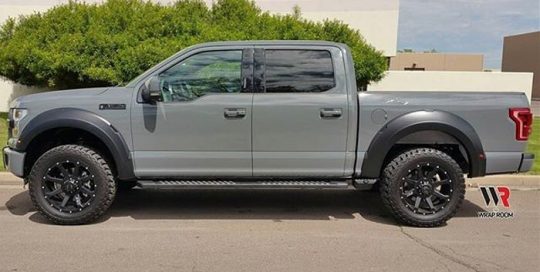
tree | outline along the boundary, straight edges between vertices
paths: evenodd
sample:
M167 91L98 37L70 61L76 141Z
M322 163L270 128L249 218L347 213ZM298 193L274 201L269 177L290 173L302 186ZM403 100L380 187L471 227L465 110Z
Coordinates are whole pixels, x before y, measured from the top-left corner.
M353 54L357 80L361 85L380 80L386 68L386 61L380 52L366 43L359 32L338 21L332 20L316 23L301 18L300 10L295 7L293 15L272 15L259 9L253 2L246 0L217 0L211 9L201 0L181 0L167 6L141 0L109 0L101 4L89 4L72 1L64 5L57 6L45 12L7 20L0 28L0 75L20 84L42 86L59 89L86 86L99 86L123 84L165 58L188 46L203 42L223 40L272 40L276 39L295 40L302 39L335 41L348 44Z

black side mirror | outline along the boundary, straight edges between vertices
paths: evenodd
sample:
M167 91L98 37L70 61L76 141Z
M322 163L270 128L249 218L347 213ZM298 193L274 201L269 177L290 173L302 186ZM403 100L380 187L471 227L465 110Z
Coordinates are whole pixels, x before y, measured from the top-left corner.
M161 82L158 76L152 76L145 82L141 94L143 101L149 103L155 103L162 100L161 86Z

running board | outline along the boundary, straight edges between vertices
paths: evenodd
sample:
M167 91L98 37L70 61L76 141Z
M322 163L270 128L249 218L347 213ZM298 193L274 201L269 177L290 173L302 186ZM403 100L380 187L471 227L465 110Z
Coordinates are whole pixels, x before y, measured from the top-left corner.
M150 180L141 180L137 182L140 188L147 189L228 189L226 188L235 189L344 189L348 188L350 183L346 181L242 181L210 180L162 180L158 181Z

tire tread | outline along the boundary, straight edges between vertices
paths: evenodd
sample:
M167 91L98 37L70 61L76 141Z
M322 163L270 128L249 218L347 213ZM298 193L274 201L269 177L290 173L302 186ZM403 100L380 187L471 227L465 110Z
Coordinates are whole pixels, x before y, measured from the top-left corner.
M399 222L418 227L435 227L440 226L455 215L459 209L464 199L465 193L465 182L463 177L463 173L460 167L454 159L445 153L439 150L431 148L415 148L407 151L399 155L388 164L383 171L380 187L380 192L383 203L385 206ZM397 174L404 165L413 160L428 156L433 156L445 161L451 165L453 171L457 171L458 181L459 184L458 191L453 192L459 196L456 206L452 207L452 211L443 217L429 221L424 221L416 220L407 215L399 206L396 199L391 196L391 185L399 178Z
M116 192L116 186L114 177L111 169L108 164L102 156L92 149L81 145L62 145L51 149L43 154L35 163L27 178L27 181L29 185L29 193L32 201L37 211L47 219L56 224L65 225L77 225L84 224L95 221L104 214L113 202ZM58 153L64 153L67 152L72 152L77 153L82 156L90 156L106 174L107 190L105 198L90 212L79 218L71 219L62 219L50 214L39 205L38 204L36 192L39 188L33 181L39 179L37 171L45 163L47 163L49 157Z

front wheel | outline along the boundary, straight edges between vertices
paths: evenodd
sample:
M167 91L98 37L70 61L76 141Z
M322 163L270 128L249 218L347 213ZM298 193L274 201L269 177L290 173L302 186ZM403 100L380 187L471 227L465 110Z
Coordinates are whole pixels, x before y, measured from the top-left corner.
M380 192L383 202L398 221L409 225L421 227L433 227L441 225L454 216L463 201L465 193L465 182L461 168L449 155L438 150L429 148L418 148L402 153L391 161L384 170L381 182Z
M87 147L75 145L62 145L45 152L34 164L28 177L30 195L34 205L39 212L49 220L57 224L83 224L91 222L100 217L111 205L115 196L116 188L114 177L108 164L98 153Z

